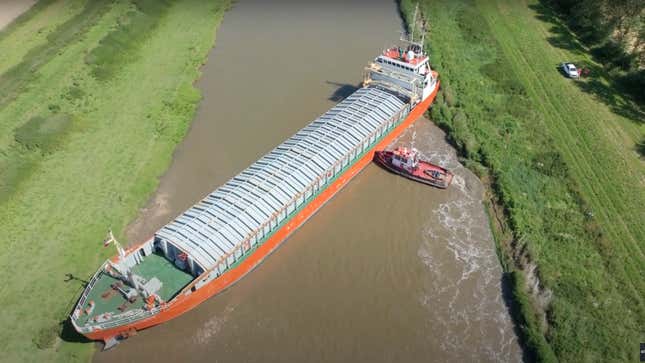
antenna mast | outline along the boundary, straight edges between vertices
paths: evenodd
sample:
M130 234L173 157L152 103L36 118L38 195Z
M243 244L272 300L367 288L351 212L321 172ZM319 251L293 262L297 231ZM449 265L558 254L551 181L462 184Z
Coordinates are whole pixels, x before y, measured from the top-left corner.
M125 251L122 246L114 236L112 231L113 230L109 229L107 238L104 241L104 246L106 246L112 243L114 244L119 254L119 255L122 259L125 258Z
M417 1L415 8L414 16L413 18L413 22L411 25L411 34L410 41L413 42L414 42L414 34L416 26L416 21L418 9L418 3Z

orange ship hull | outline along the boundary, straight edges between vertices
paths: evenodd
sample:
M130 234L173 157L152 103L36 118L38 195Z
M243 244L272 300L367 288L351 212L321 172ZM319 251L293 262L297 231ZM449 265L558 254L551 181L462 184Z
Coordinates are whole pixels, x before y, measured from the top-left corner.
M385 148L408 127L413 123L427 110L434 100L439 88L439 80L432 94L412 110L401 123L385 136L372 149L367 152L306 206L302 209L253 252L240 263L206 285L187 295L181 293L175 297L171 303L154 316L128 324L105 330L97 330L83 335L92 340L108 340L115 337L126 337L134 332L168 321L192 309L207 299L221 292L236 282L257 266L270 254L292 233L314 214L355 176L367 166L373 159L375 150ZM139 247L133 247L129 251L135 251Z

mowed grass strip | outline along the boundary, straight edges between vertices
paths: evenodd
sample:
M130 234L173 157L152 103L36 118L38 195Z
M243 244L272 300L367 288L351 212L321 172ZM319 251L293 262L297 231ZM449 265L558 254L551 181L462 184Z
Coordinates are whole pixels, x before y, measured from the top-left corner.
M597 100L577 90L570 82L562 84L562 77L555 72L543 71L556 63L562 55L557 52L546 52L537 45L545 43L537 27L531 32L519 31L527 26L523 22L497 21L494 12L508 13L511 19L530 19L533 15L526 3L522 6L506 1L499 1L497 7L485 2L484 7L487 11L481 12L487 17L494 35L499 41L515 72L525 86L536 107L544 115L543 119L556 147L564 156L573 178L580 187L580 192L589 204L590 211L598 221L607 235L608 244L603 252L608 267L626 289L623 293L631 298L639 317L645 319L645 307L643 299L645 280L636 277L645 275L645 257L643 250L645 221L644 212L645 199L643 189L638 187L639 181L644 179L643 165L633 152L637 138L634 134L631 143L622 142L624 137L614 138L615 133L626 133L620 126L619 116L613 115ZM618 255L626 258L615 259ZM640 120L631 120L636 124Z
M430 25L429 43L433 65L441 72L443 89L432 111L432 118L447 130L452 140L475 170L481 164L487 167L496 192L507 212L513 235L505 250L506 258L526 273L513 272L511 280L515 288L517 321L530 357L544 361L636 361L638 344L644 337L642 327L645 322L645 260L643 253L645 238L645 168L635 148L643 133L643 120L638 118L638 112L622 112L587 85L595 81L609 87L604 74L596 74L592 80L574 82L563 77L556 69L558 62L578 59L591 60L577 49L556 48L550 41L552 24L541 20L537 1L427 0L421 7ZM540 279L539 293L529 293L536 288L522 280L531 275L532 269ZM401 7L409 14L414 6Z
M62 24L58 25L52 33L48 34L44 43L29 50L23 57L21 62L3 72L0 76L0 87L3 91L0 95L0 107L2 107L19 95L20 93L33 78L39 68L48 62L71 43L79 41L92 26L96 24L105 12L109 10L113 0L94 0L86 3L82 11Z
M121 1L116 7L121 15L117 19L118 25L110 30L99 42L85 58L85 62L92 66L92 75L97 79L106 81L115 76L123 66L137 59L138 54L137 50L159 23L170 6L170 2L143 0L137 0L130 3ZM18 141L17 128L6 136L14 135L15 142L10 142L5 148L5 157L0 160L0 204L10 197L18 188L21 182L29 177L47 151L39 148L26 148ZM43 111L31 119L57 119L55 114L61 111L61 103L77 103L87 96L78 78L67 89L59 90L54 88L60 99L47 104L48 109L45 113L53 115L42 116ZM40 47L29 54L40 58L40 52L49 53L57 43L61 56L66 45L72 42L74 37L87 36L78 32L79 27L73 25L70 19L63 28L77 30L72 32L59 29L48 37L53 42L46 47ZM87 6L80 15L94 14L98 18L99 14L112 8L112 2L105 1L102 8L96 3ZM37 83L32 70L28 75L17 72L9 76L21 84ZM60 56L53 63L59 64L56 76L69 72L69 63L61 62ZM75 46L81 49L97 42L93 37L85 39L78 38ZM16 69L26 70L35 63L30 59L25 59ZM20 118L15 118L14 123L6 122L0 126L6 129L15 124L20 124ZM23 100L27 107L31 107L35 100L32 95L29 99ZM74 57L77 53L71 50L65 54ZM68 59L68 62L80 62L80 59ZM18 106L23 102L17 102L12 106ZM73 108L74 105L67 105L66 109ZM124 14L125 9L130 9Z
M60 45L56 50L56 55L48 58L31 71L27 72L28 65L35 65L32 60L26 60L16 67L0 76L16 87L12 101L7 100L8 104L0 111L0 204L17 191L22 181L29 177L40 162L49 153L33 148L25 148L16 137L17 130L31 120L40 118L51 119L62 113L66 113L73 121L72 130L83 126L83 121L73 115L86 111L90 105L85 100L92 95L88 89L81 89L82 77L77 72L77 66L82 66L85 61L77 55L94 46L111 29L111 25L130 8L126 2L115 4L104 3L105 9L93 8L93 13L107 13L106 16L99 16L95 19L96 23L81 34L76 32L73 40L69 38L69 32L54 31L48 38L52 39L59 34L64 40L53 42ZM36 50L43 50L43 46L39 46L29 54L39 54ZM76 29L68 20L66 27ZM49 45L49 51L55 48Z
M5 28L0 31L0 74L21 61L24 56L29 50L46 42L47 36L63 23L80 12L83 8L87 0L56 1L54 0L42 0L34 4L31 8L21 15Z
M123 65L135 60L138 55L137 51L142 42L146 40L151 32L157 27L163 16L168 10L173 1L168 0L134 0L133 2L136 8L130 11L120 22L120 26L115 29L100 41L99 45L90 52L86 58L86 63L92 66L92 75L99 80L107 80L113 77Z
M27 124L34 116L66 115L72 118L71 130L62 120L53 123L51 127L66 136L45 154L29 176L0 208L0 274L8 277L0 289L0 303L3 307L0 322L5 328L0 333L0 348L3 361L88 361L94 344L84 342L67 330L63 332L61 322L65 320L82 286L78 279L86 279L112 251L102 248L100 242L109 226L118 232L131 220L156 187L158 177L167 167L174 149L187 130L201 95L191 84L199 75L199 70L214 42L215 30L228 6L228 1L177 0L164 12L159 14L159 21L145 39L139 39L135 57L130 59L108 78L97 81L85 57L111 33L129 22L120 22L137 7L131 1L115 1L86 31L83 37L68 44L37 70L38 76L0 111L0 125L12 132L13 137L4 139L4 148L14 147L16 131L20 140L34 147L42 142L38 119Z

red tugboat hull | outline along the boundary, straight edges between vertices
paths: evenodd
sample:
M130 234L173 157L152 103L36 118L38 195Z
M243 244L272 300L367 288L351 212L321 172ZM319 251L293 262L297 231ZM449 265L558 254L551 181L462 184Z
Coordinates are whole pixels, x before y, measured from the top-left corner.
M392 160L394 152L390 151L376 151L374 155L374 161L381 166L390 171L397 174L412 180L439 188L444 189L449 186L454 176L451 172L444 168L423 160L419 160L417 168L415 170L411 171L393 165ZM437 177L433 176L433 174L439 176Z

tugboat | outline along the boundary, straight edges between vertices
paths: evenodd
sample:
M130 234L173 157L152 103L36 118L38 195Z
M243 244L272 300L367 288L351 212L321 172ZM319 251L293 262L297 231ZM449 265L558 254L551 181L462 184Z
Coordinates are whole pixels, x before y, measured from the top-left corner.
M410 179L439 188L444 189L449 186L453 178L453 174L445 168L433 164L428 161L419 159L419 151L413 148L409 149L405 147L398 147L393 151L375 151L374 161L378 164L390 171Z

